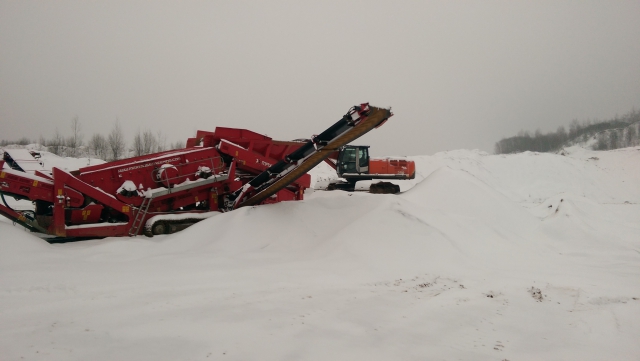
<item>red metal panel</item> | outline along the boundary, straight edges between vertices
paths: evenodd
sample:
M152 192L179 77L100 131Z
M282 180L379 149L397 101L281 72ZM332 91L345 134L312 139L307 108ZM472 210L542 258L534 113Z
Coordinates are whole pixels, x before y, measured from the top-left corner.
M66 213L65 217L69 223L74 225L85 224L97 223L100 219L101 213L104 208L102 205L95 204L91 204L81 209L66 209Z
M155 177L157 170L164 165L175 165L180 177L172 179L171 184L181 183L187 180L197 180L196 173L201 165L211 168L216 174L224 169L218 151L212 148L193 148L176 151L166 152L133 158L124 163L120 161L107 163L101 165L83 168L79 170L78 178L91 185L97 187L110 194L115 194L125 181L132 181L138 188L141 184L143 189L154 189L165 185Z
M0 188L2 192L15 194L26 198L32 201L39 200L54 202L54 183L47 179L22 172L9 169L0 171ZM83 205L84 201L84 197L78 192L69 188L65 188L65 193L68 199L70 206L78 207Z
M53 181L53 179L49 174L43 173L39 171L35 171L34 174L35 175L39 177L40 177Z
M129 223L121 225L119 224L103 223L99 223L92 227L87 227L87 224L80 227L72 227L65 229L65 237L110 237L127 236L128 232L131 227Z
M64 201L64 186L66 185L73 188L120 213L128 217L129 228L133 220L131 206L119 201L114 197L84 182L67 172L54 167L53 169L54 185L56 193L56 201L54 202L53 221L52 227L55 234L59 236L66 236L67 234L65 227L65 209L66 205ZM82 234L89 236L91 228L83 228Z

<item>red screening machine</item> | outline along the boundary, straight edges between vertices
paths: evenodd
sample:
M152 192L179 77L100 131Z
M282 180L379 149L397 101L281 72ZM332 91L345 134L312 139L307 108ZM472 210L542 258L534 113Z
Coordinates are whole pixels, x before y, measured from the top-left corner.
M388 109L374 107L365 103L353 107L337 122L323 132L305 141L277 141L249 130L217 127L214 132L198 131L195 138L189 138L185 148L114 161L69 172L56 168L50 174L37 170L29 173L6 167L0 159L0 195L33 201L36 211L16 211L5 202L0 205L1 214L34 231L65 238L80 238L168 234L178 231L212 215L245 206L303 199L304 190L310 186L310 177L307 172L321 162L338 153L342 147L384 123L393 113Z

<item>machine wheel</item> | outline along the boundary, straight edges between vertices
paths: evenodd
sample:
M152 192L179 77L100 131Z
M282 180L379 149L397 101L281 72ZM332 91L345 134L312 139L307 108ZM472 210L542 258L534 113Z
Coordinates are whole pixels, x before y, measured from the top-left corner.
M166 222L160 221L156 222L155 222L151 228L151 233L154 235L160 235L165 234L169 232L169 228Z
M149 237L153 237L155 235L172 234L182 230L200 221L202 219L184 219L182 220L159 220L153 223L150 228L145 227L144 234Z

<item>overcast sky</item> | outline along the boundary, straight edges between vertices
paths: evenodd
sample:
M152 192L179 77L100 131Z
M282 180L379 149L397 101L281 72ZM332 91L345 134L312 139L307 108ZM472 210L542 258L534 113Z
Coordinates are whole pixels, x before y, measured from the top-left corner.
M117 117L129 134L149 128L163 130L169 141L184 140L199 129L212 130L217 126L246 128L284 141L319 133L340 118L352 105L363 102L393 108L395 115L389 122L354 143L371 145L373 155L414 155L463 148L493 151L493 143L522 129L552 131L574 119L607 118L640 108L640 1L311 1L39 1L0 1L0 139L50 137L56 128L68 134L70 120L77 115L84 127L85 140L95 132L108 133Z

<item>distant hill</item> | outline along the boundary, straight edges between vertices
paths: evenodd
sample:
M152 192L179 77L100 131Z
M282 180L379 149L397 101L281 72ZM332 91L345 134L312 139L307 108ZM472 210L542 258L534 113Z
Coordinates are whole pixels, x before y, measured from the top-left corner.
M547 152L556 152L565 147L579 145L591 150L609 150L640 145L640 112L634 109L625 115L608 120L594 122L590 121L580 122L572 120L568 133L562 125L557 131L543 134L539 131L535 132L533 136L527 131L522 131L516 136L502 139L495 144L495 154L517 153L526 151Z

